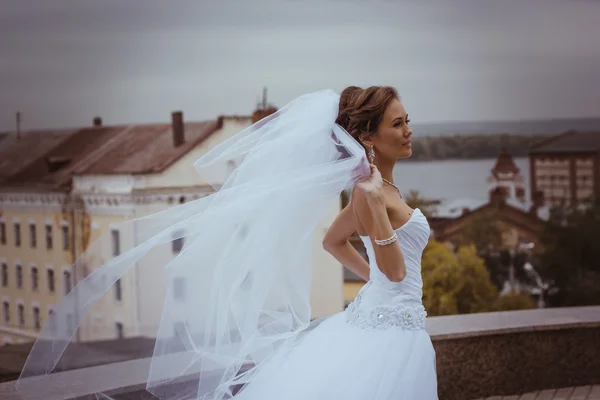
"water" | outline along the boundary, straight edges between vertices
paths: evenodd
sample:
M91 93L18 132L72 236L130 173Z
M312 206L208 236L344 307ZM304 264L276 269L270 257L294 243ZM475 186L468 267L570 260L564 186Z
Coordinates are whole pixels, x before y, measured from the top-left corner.
M415 162L407 160L399 161L394 170L394 181L401 190L403 194L408 195L409 191L414 190L419 191L420 195L428 199L488 199L488 186L487 179L491 174L491 169L495 166L496 159L484 159L480 160L452 160ZM513 159L523 177L527 197L529 200L530 192L529 160L526 156Z

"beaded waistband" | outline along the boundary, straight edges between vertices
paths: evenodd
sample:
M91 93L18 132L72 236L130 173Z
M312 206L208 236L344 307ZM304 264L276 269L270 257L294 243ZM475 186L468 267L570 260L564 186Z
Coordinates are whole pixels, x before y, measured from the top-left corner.
M420 330L425 328L425 323L427 314L423 305L413 305L399 304L392 306L388 305L384 305L372 307L361 307L362 297L362 291L353 302L346 308L346 321L350 324L363 329L387 329L396 327L408 330Z

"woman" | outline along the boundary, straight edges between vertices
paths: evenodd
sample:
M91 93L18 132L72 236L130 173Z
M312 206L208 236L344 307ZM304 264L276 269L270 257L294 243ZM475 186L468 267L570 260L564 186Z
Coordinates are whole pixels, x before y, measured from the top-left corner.
M406 399L424 400L437 399L435 353L429 337L424 328L426 314L421 302L422 288L420 265L421 254L429 238L429 225L419 209L412 210L403 200L399 189L393 182L393 169L398 159L411 157L411 131L408 115L392 87L348 87L341 94L337 123L363 145L369 154L371 177L356 183L351 200L331 226L323 242L324 248L343 264L368 282L347 310L324 321L299 345L273 364L274 368L267 368L239 393L239 399L375 399L379 400ZM361 257L348 240L357 231L367 250L370 265Z
M69 345L77 327L72 324L74 311L79 326L113 284L133 267L138 278L153 273L139 267L155 250L175 239L186 238L183 250L164 266L166 294L155 285L143 289L164 300L153 355L148 363L127 364L132 368L147 368L147 390L159 399L239 399L243 400L370 399L438 399L434 349L424 327L426 314L421 302L420 258L429 236L429 226L421 211L408 208L391 178L395 160L411 156L409 119L393 87L348 88L338 95L328 90L301 96L272 115L216 146L194 164L201 176L218 190L213 195L113 227L131 235L131 248L102 265L93 265L108 245L100 240L78 259L75 266L92 271L55 307L52 324L45 325L32 349L17 386L24 398L35 397L43 390L43 381L28 378L65 370L82 347ZM325 319L310 322L310 297L313 233L332 205L338 202L341 190L354 187L352 200L331 226L322 244L335 257L368 282L347 310ZM355 231L362 237L371 263L367 264L347 241ZM171 288L175 279L192 287L184 299L172 297Z

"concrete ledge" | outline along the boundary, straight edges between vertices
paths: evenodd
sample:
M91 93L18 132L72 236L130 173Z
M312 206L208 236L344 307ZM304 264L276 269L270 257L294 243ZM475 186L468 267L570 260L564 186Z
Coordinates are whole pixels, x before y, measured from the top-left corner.
M600 384L600 307L580 307L476 314L438 317L429 319L427 327L436 350L439 397L444 400L459 400L492 396L504 396L564 387Z
M464 338L474 336L493 335L510 333L540 331L600 326L600 306L590 306L588 307L574 307L539 309L516 311L470 314L451 316L431 317L427 319L427 329L433 340Z
M483 397L490 395L506 395L559 387L600 384L600 307L569 308L534 310L435 317L428 318L427 328L436 349L438 377L438 389L441 400L454 400ZM144 390L149 369L150 358L133 360L57 373L46 376L28 378L32 389L32 399L62 400L85 397L97 393L103 393L118 399L144 398ZM0 398L4 400L21 400L15 389L14 382L0 383ZM194 383L188 380L177 383L183 385ZM190 378L195 376L192 370Z

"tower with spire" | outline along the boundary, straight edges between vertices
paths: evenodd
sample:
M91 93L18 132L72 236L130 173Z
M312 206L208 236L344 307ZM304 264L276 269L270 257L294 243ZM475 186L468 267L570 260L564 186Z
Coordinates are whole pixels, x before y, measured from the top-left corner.
M519 169L515 163L513 157L504 147L498 156L495 164L487 180L489 187L490 199L499 196L505 201L510 199L518 202L522 204L526 203L526 193L524 181Z

